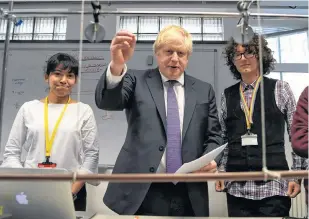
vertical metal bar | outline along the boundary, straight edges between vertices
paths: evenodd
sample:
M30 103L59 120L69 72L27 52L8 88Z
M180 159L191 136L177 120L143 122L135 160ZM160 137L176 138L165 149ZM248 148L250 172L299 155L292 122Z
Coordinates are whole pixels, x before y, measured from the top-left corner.
M265 117L265 102L264 95L265 97L264 90L264 80L263 75L264 77L263 66L263 56L262 39L260 34L258 38L259 50L259 64L260 76L262 77L260 83L260 88L259 86L260 91L261 105L261 129L262 157L263 171L265 175L264 180L267 180L268 174L267 175L268 170L267 165L266 146L266 142ZM257 1L257 11L260 12L260 1ZM258 27L261 27L261 19L259 15L258 18Z
M203 43L204 39L204 30L203 26L205 21L205 18L201 18L201 33L202 37L201 40Z
M1 146L2 141L2 137L3 117L3 112L5 93L5 86L7 73L8 57L9 54L8 53L10 40L11 34L12 17L10 14L8 17L6 29L6 35L4 47L3 59L2 68L2 72L0 84L1 88L0 99L0 148L2 145ZM13 0L11 0L9 3L9 11L12 11L13 9Z
M136 39L138 42L139 38L139 28L140 16L137 16L137 30Z
M14 40L15 28L17 26L14 26L12 32L12 36L11 40ZM11 37L11 36L10 35L10 37Z
M36 21L37 17L33 17L33 21L32 24L33 22L32 34L31 32L32 38L32 40L34 40L35 30Z
M55 16L53 20L54 24L53 22L53 27L52 40L56 40L54 38L55 34L56 22L56 18ZM58 19L60 18L62 17L58 17Z
M278 36L275 37L277 42L278 57L279 61L278 59L278 63L281 63L281 50L280 37ZM280 80L283 80L283 72L279 72L280 76Z
M214 49L214 86L213 88L216 94L219 93L218 84L218 72L217 68L218 64L218 50L216 49ZM219 100L219 105L220 103L220 99L216 99Z
M279 57L278 63L282 63L281 50L281 45L280 36L275 37L277 38L278 47L277 45L278 53L278 59Z

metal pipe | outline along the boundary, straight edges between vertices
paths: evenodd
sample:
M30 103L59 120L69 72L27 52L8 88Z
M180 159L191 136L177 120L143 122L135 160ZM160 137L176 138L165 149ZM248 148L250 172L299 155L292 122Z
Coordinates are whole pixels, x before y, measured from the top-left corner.
M0 180L43 180L80 181L104 181L125 183L132 182L138 183L145 182L201 182L221 180L231 180L235 181L254 180L265 180L265 174L267 175L267 179L278 179L278 177L282 179L303 178L308 178L308 171L303 170L301 171L284 171L270 172L239 172L217 173L174 174L76 174L72 173L66 174L0 174Z
M210 17L218 16L223 17L239 17L241 13L235 12L199 12L177 11L129 11L131 10L125 11L116 11L106 10L108 11L101 10L101 15L122 15L151 16L155 15L162 16L187 16ZM35 9L31 10L15 10L7 13L18 15L57 15L80 14L93 14L93 11L73 11L67 10L67 11L55 9L53 10L46 10L38 11ZM301 19L309 17L308 15L290 14L282 14L260 13L249 13L250 17L256 17L260 16L265 17L292 18L299 18Z
M11 35L12 19L12 15L8 15L6 30L6 34L4 46L3 60L2 65L2 70L0 86L1 86L0 99L0 145L2 142L2 135L3 119L4 104L5 96L5 88L7 72L8 60L9 53L8 55L10 39ZM9 11L12 11L13 9L13 0L11 0L9 3Z
M263 68L263 58L260 58L259 61L259 67L261 80L260 83L260 88L261 114L261 128L262 150L262 154L263 172L268 171L267 166L266 146L266 135L265 137L266 132L265 127L266 129L265 122L265 102L264 95L264 82L263 73L264 75ZM258 39L259 47L259 57L263 57L262 39L260 35ZM258 26L261 27L261 21L262 20L258 19ZM257 7L259 11L260 8L260 5L258 1L257 3Z
M295 33L298 33L308 31L308 27L304 28L290 30L286 30L272 33L266 34L263 35L268 38L273 37L287 35ZM308 67L307 64L306 66Z

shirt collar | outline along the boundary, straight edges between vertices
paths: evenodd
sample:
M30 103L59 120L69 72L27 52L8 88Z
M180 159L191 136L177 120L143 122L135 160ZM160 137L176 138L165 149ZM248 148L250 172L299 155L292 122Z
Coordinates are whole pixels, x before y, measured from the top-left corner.
M182 73L178 79L175 80L183 86L184 86L184 73ZM167 78L159 71L162 79L163 84L164 83L166 82L170 79Z
M256 79L253 83L249 84L244 83L246 82L241 81L242 89L244 91L247 89L254 89L258 79Z

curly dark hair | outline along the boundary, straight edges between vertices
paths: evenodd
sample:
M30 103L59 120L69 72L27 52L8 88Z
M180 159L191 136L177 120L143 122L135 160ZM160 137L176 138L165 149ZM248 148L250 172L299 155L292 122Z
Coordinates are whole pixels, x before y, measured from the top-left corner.
M241 79L241 75L234 64L234 56L236 51L236 47L240 44L235 41L233 37L232 36L225 49L224 53L226 61L226 65L229 66L230 70L234 77L234 78L238 80ZM274 66L276 61L273 56L272 51L267 45L268 45L268 43L265 38L261 35L262 49L263 63L263 73L264 75L269 74L270 71L274 69ZM256 54L257 60L259 60L259 36L256 32L253 37L249 43L242 46L246 47L246 51L247 50Z

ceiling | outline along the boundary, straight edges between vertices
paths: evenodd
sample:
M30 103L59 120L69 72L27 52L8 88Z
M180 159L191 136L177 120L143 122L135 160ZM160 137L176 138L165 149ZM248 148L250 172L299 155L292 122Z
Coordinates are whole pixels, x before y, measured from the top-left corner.
M177 10L181 11L185 9L187 11L195 11L230 12L238 12L237 7L237 3L240 1L224 0L219 1L205 0L132 0L100 0L99 2L103 5L102 9L117 8L125 8L128 10L150 10L154 9L163 10ZM250 8L250 12L254 13L256 12L276 14L285 14L308 15L308 0L289 1L279 0L274 1L264 0L259 0L260 11L257 10L257 1L254 0ZM257 28L257 22L253 19L250 20L252 26L259 32L266 33L266 34L292 30L308 28L308 20L304 19L297 21L297 19L293 19L277 21L272 21L272 18L263 18L263 29ZM42 1L34 0L14 0L14 4L15 8L24 8L29 10L29 8L36 8L36 3L53 5L56 3L64 3L66 6L71 5L80 4L82 0L40 0ZM9 3L9 0L0 0L1 7L5 3ZM91 0L84 0L90 5Z

